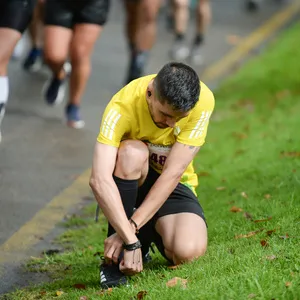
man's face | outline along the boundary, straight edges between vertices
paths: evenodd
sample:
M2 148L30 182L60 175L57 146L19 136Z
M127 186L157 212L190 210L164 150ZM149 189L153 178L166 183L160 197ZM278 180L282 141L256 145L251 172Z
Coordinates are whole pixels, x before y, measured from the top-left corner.
M173 110L171 106L170 105L166 103L162 104L155 96L153 85L149 84L147 91L146 98L147 96L147 101L150 113L151 116L153 121L157 127L162 129L170 127L174 128L176 123L177 122L181 119L187 116L189 112L182 112Z

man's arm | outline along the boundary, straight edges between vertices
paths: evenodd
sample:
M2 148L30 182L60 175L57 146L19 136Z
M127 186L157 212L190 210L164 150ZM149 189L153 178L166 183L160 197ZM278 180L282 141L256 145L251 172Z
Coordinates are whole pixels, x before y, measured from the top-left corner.
M139 208L133 214L132 218L137 224L139 228L146 224L150 220L163 204L176 187L180 180L183 174L187 167L191 162L201 147L191 146L177 142L173 146L164 166L162 173L157 180L151 189L143 202Z
M97 142L95 147L93 161L92 171L90 179L90 185L98 203L104 214L110 223L124 242L127 244L135 243L138 239L134 233L132 226L128 220L123 207L119 192L112 175L115 167L118 149L117 147L112 146Z

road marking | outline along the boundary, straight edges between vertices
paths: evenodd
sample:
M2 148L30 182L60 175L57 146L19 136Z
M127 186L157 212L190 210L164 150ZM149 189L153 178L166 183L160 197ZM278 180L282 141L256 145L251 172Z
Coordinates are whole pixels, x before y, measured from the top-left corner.
M271 37L272 34L284 26L290 20L298 14L300 10L300 4L299 0L297 0L291 4L281 11L273 16L266 22L261 26L245 38L241 40L239 44L230 51L217 62L213 64L205 70L201 76L202 80L206 82L217 79L223 75L234 66L244 58L248 56L249 52L258 47L262 42Z
M57 223L63 220L64 216L67 214L71 207L74 207L83 201L82 199L90 193L89 183L90 169L88 169L82 174L68 187L57 196L54 198L29 221L26 223L5 242L0 247L0 263L7 262L17 261L18 257L22 258L22 255L9 255L13 252L25 252L31 248L34 245L41 241L40 238L43 237L53 229Z
M46 236L64 217L69 211L71 207L74 207L81 202L83 197L89 194L90 190L88 183L90 174L90 168L81 175L67 188L54 198L29 221L25 224L5 242L0 247L0 263L4 263L15 262L24 258L24 253L40 241L40 237ZM238 45L216 63L206 69L203 74L204 81L209 81L218 78L228 70L236 63L248 55L249 51L255 48L266 39L270 37L274 32L283 26L299 12L300 6L299 0L289 5L285 9L278 13L247 37Z

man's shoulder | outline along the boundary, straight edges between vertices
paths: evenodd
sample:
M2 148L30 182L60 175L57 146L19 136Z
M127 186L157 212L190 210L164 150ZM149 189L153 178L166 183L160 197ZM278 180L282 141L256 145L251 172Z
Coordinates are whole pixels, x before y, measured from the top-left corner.
M205 109L209 109L210 107L211 111L213 109L215 104L215 100L214 95L210 88L204 83L201 80L200 83L200 87L201 85L199 100L197 104L197 107Z

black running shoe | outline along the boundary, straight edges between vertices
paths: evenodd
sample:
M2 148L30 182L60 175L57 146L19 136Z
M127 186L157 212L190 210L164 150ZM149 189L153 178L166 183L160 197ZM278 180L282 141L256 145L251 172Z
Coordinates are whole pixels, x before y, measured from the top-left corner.
M119 270L119 265L114 263L110 264L103 262L100 266L100 284L103 289L105 289L121 285L126 285L128 281L127 277Z
M25 70L31 71L35 72L41 69L42 65L42 49L36 48L35 47L30 50L30 51L24 62L23 66Z

